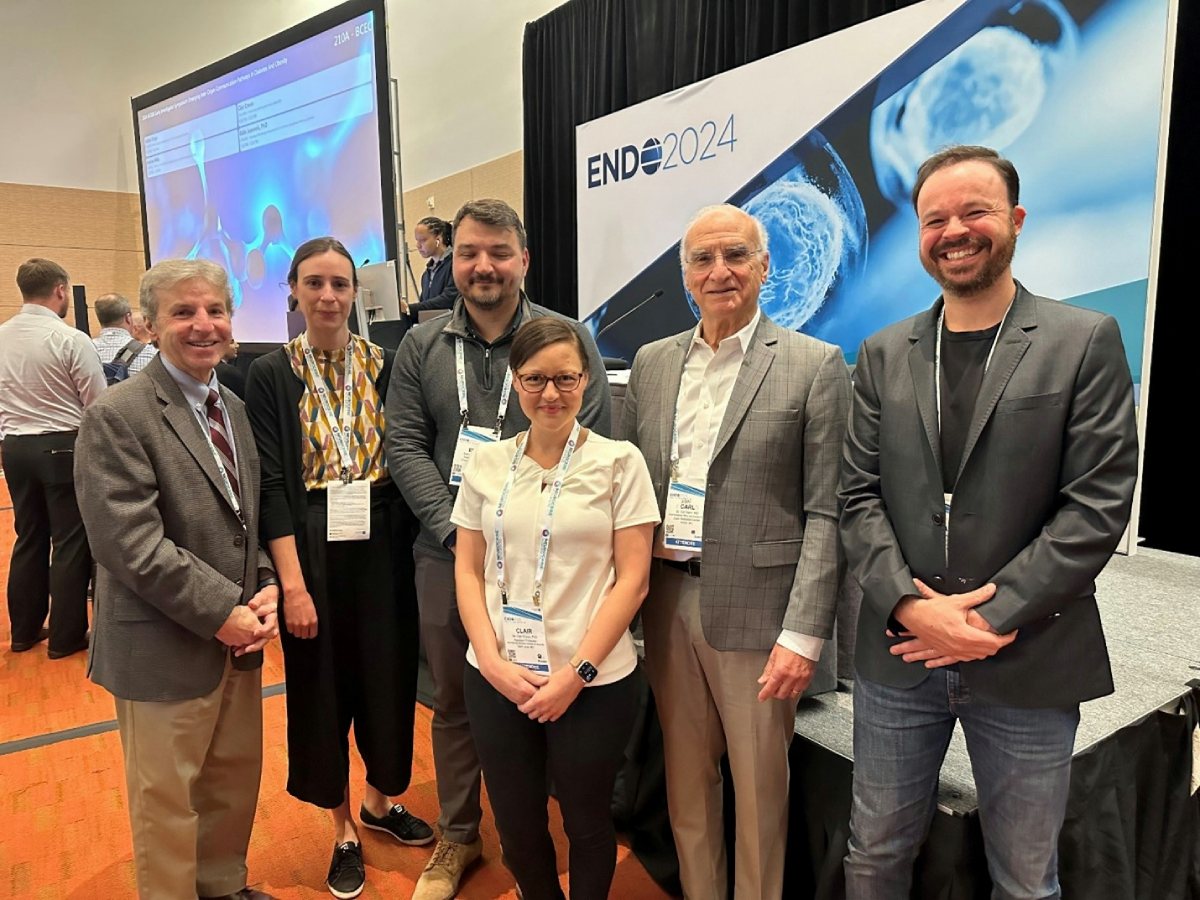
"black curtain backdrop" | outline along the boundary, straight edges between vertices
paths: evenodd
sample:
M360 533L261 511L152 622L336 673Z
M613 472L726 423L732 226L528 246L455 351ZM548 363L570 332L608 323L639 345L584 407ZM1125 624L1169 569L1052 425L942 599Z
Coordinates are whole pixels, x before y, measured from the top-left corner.
M578 283L574 128L581 123L911 4L918 0L573 0L525 27L523 53L524 143L524 209L532 255L527 284L535 301L572 316L577 314ZM1152 393L1144 462L1140 532L1146 545L1200 556L1200 529L1180 512L1192 513L1199 496L1195 474L1195 374L1184 371L1184 361L1194 354L1198 320L1190 215L1194 199L1200 196L1200 115L1200 2L1178 0L1178 25L1167 177L1152 360Z
M911 4L914 0L573 0L525 27L523 55L525 221L531 250L531 270L526 279L530 296L537 302L572 316L577 314L578 283L574 129L579 124Z

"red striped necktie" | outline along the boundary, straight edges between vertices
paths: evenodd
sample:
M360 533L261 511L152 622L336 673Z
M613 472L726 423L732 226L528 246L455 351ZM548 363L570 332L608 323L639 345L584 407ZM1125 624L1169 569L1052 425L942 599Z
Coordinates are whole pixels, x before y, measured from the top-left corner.
M222 410L218 403L219 397L217 391L210 389L205 404L211 440L219 455L235 497L240 505L240 491L231 440Z

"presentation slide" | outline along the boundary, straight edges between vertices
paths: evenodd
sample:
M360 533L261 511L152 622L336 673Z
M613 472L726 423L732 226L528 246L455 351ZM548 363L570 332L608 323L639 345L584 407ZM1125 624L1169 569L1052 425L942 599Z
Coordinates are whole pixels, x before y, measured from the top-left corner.
M233 283L235 336L244 343L286 342L286 276L295 247L314 236L333 235L344 242L358 263L387 260L389 243L385 202L391 204L390 159L381 159L379 91L375 31L383 25L372 10L163 98L159 89L154 102L141 106L135 101L147 245L151 264L169 258L205 258L225 266ZM229 61L243 64L245 53Z

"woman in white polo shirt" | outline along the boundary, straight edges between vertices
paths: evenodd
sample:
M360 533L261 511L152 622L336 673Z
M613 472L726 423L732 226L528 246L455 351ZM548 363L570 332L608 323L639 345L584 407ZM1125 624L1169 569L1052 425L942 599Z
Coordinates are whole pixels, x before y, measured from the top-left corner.
M615 866L616 844L609 803L636 709L635 651L628 627L647 591L654 528L660 516L645 462L634 445L582 430L576 420L587 379L586 352L574 323L547 316L527 322L515 335L510 356L519 402L531 423L529 431L512 439L479 446L468 463L451 520L457 525L456 582L459 612L471 643L464 688L467 707L505 855L525 900L562 899L553 844L547 828L547 772L553 779L569 843L571 900L607 897Z

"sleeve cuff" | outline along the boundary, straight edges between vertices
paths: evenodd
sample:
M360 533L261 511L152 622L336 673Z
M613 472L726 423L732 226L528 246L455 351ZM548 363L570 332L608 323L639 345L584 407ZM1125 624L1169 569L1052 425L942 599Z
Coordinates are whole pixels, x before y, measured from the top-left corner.
M807 658L815 662L819 661L825 639L784 629L781 633L776 643L784 648Z

